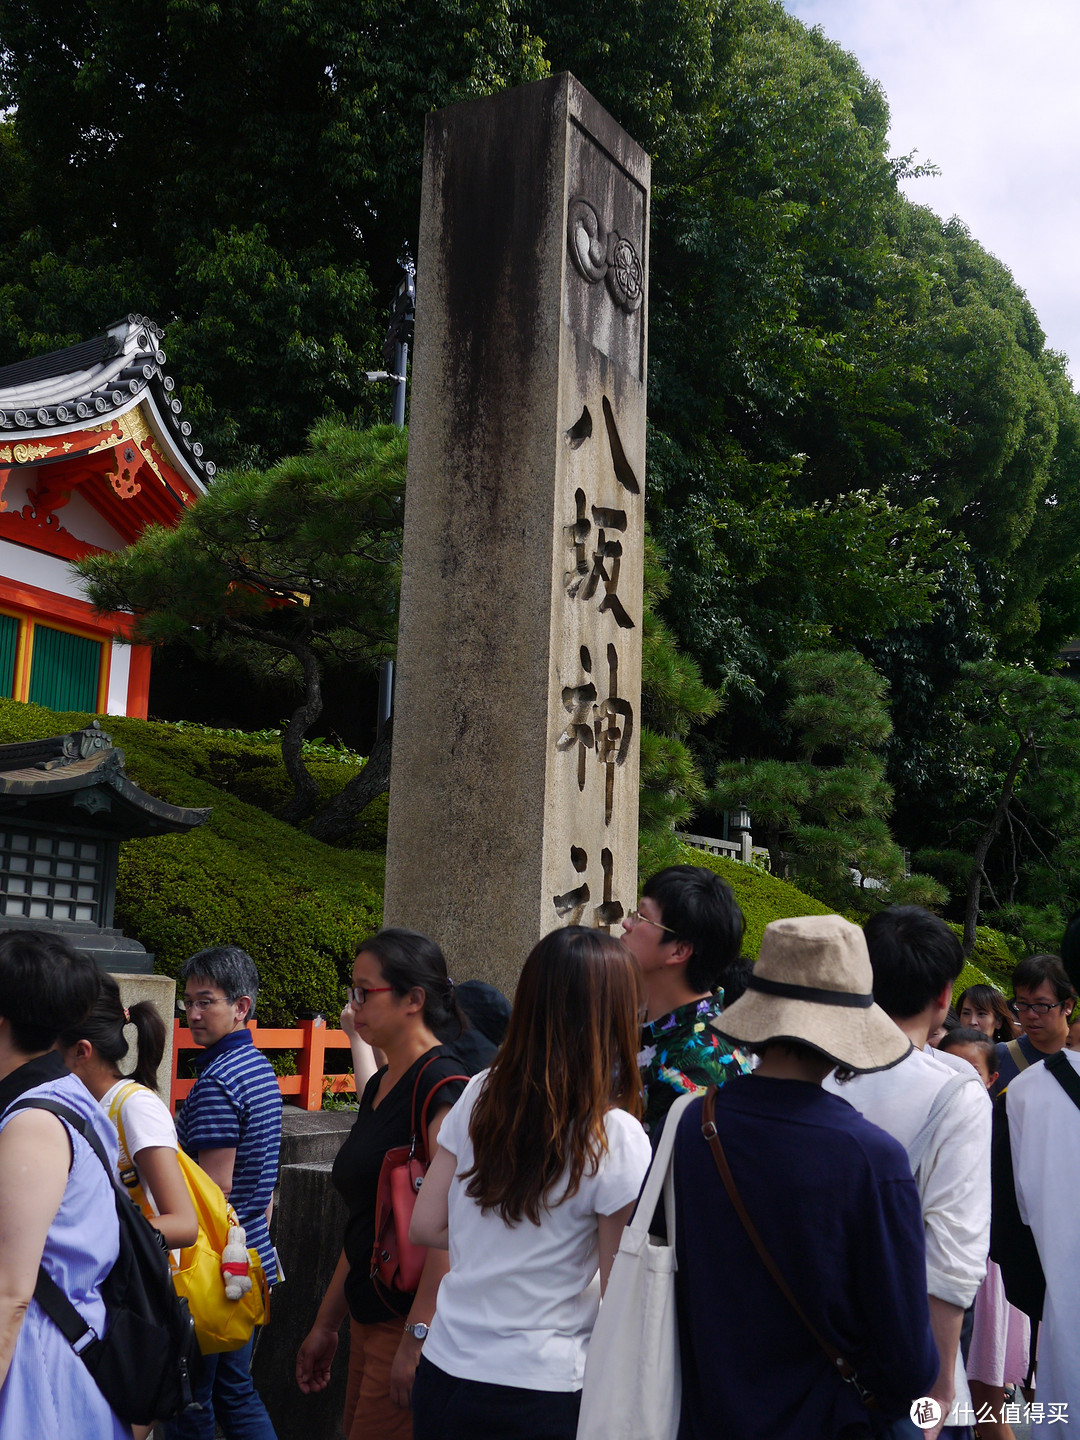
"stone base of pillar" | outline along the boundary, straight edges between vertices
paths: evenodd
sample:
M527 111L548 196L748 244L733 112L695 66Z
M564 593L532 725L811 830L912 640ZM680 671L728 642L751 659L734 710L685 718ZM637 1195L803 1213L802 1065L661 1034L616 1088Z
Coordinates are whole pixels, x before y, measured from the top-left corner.
M117 972L112 974L119 986L123 1005L129 1009L138 1002L149 1000L156 1008L164 1021L166 1030L165 1049L158 1070L158 1094L168 1105L173 1071L173 1022L175 1010L176 981L163 975ZM135 1050L133 1046L119 1067L127 1074L135 1063Z

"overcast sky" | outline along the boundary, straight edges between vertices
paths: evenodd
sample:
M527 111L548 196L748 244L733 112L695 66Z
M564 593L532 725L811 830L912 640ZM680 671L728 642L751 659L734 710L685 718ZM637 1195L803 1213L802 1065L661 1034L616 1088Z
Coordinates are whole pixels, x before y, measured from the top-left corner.
M982 245L1006 264L1033 304L1051 347L1068 355L1074 385L1080 385L1080 287L1077 249L1080 221L1080 0L784 0L785 8L809 26L820 25L827 36L855 54L868 75L882 83L891 110L890 154L919 151L918 159L936 162L942 175L904 183L907 195L945 217L957 214Z

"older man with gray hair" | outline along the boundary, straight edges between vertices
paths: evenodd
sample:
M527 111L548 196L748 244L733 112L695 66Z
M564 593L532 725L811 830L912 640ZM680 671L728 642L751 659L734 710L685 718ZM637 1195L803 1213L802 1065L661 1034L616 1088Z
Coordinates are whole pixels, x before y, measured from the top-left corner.
M177 1135L185 1151L219 1184L246 1230L248 1246L258 1251L268 1281L273 1284L278 1271L268 1227L280 1151L282 1102L276 1078L268 1061L255 1047L248 1023L255 1010L259 986L258 970L250 956L238 946L227 945L206 949L190 957L182 966L183 1004L192 1037L204 1052L196 1060L197 1079L178 1116ZM275 1440L274 1429L249 1374L254 1337L241 1349L205 1357L206 1375L196 1397L205 1407L165 1427L168 1440L213 1440L216 1419L226 1437L242 1437L246 1440Z

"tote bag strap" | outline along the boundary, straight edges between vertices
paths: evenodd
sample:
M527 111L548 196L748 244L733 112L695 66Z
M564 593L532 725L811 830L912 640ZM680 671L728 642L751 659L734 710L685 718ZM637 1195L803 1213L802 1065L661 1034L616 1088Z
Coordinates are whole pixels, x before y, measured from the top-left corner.
M141 1184L127 1140L123 1117L123 1105L141 1087L136 1081L130 1081L127 1085L120 1088L111 1102L107 1114L117 1130L120 1147L120 1178L129 1191L139 1188L141 1193Z
M955 1074L939 1089L932 1102L924 1122L906 1149L913 1176L921 1164L945 1114L966 1084L982 1084L977 1072L972 1068L972 1075Z
M854 1368L846 1358L822 1336L805 1313L791 1290L761 1238L745 1207L733 1177L714 1122L717 1087L709 1086L703 1109L702 1134L709 1146L722 1181L740 1222L768 1272L802 1323L843 1379L854 1386L865 1404L872 1404L872 1399L859 1383Z
M442 1056L434 1055L424 1063L415 1078L412 1093L410 1113L410 1133L415 1143L418 1130L417 1099L421 1080L426 1071Z
M668 1246L675 1249L675 1220L673 1151L679 1121L687 1106L700 1097L695 1093L688 1093L679 1097L667 1112L660 1138L635 1209L634 1215L626 1228L636 1235L648 1230L663 1194Z
M433 1103L440 1089L447 1085L460 1082L467 1085L470 1077L466 1075L452 1075L441 1078L433 1085L424 1102L419 1129L419 1136L422 1149L421 1157L424 1163L430 1163L429 1121L430 1113L433 1108Z
M1013 1060L1019 1073L1030 1067L1030 1063L1023 1051L1021 1047L1019 1038L1011 1040L1007 1043L1006 1048L1007 1052Z

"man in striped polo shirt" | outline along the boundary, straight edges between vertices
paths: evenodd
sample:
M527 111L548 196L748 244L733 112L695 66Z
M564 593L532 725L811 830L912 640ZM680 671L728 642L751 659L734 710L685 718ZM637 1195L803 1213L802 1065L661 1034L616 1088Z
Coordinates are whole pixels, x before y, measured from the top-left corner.
M255 1047L247 1023L255 1011L259 979L253 959L237 946L220 946L190 956L182 967L183 1003L192 1037L204 1050L196 1060L197 1079L178 1116L177 1133L184 1150L221 1186L246 1230L248 1246L258 1250L269 1283L277 1277L277 1266L268 1228L280 1151L282 1100L275 1076L267 1059ZM276 1440L275 1431L249 1374L254 1336L242 1349L205 1357L205 1377L197 1395L204 1408L166 1426L168 1440L213 1440L216 1419L226 1437L242 1437L246 1440Z

